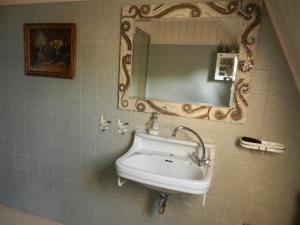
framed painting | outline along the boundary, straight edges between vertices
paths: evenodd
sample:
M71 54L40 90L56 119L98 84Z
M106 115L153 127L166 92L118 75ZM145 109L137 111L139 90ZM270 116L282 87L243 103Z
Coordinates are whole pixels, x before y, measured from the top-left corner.
M25 75L37 76L52 77L68 79L73 79L75 72L76 39L76 25L72 23L45 23L43 24L24 24L24 36L25 70Z

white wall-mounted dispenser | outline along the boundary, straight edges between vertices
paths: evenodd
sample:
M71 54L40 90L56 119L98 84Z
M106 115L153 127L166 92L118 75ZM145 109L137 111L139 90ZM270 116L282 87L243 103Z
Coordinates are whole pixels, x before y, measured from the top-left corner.
M158 114L154 112L154 114L153 112L151 118L149 122L148 133L152 135L159 135L158 122L158 118L157 116Z

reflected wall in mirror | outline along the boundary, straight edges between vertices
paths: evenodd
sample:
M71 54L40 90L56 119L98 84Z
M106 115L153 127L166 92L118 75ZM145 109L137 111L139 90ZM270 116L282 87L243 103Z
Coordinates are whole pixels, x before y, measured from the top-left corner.
M218 120L233 122L244 122L247 106L247 95L249 87L249 73L254 63L255 41L256 41L260 16L260 8L258 3L250 2L230 1L232 2L204 3L186 3L165 5L161 4L123 7L121 23L121 42L119 92L119 108L144 112L158 112L163 114L184 116L203 119Z

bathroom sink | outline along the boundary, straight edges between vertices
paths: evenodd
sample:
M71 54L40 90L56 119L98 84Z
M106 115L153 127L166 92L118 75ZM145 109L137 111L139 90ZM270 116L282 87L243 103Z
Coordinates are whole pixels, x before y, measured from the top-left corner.
M210 165L205 167L197 165L192 156L193 152L198 152L198 144L194 142L180 140L163 136L158 136L150 135L143 131L136 131L135 134L133 143L129 150L116 161L116 171L120 179L131 180L142 184L148 187L159 191L171 193L180 192L194 194L204 194L207 192L210 185L213 173L213 166L214 152L215 148L214 144L205 144L207 156L211 161ZM120 186L125 182L119 182Z

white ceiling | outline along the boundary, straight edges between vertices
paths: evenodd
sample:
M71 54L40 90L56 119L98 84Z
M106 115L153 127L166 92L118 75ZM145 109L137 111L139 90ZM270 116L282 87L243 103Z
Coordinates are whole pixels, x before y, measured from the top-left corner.
M90 1L88 0L0 0L0 6L11 5L16 5L33 4L39 4L46 3L63 2L67 2L84 1Z

